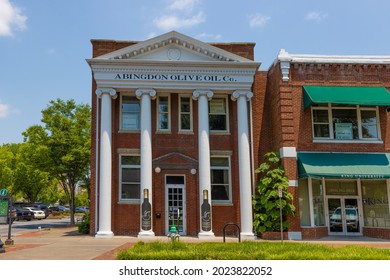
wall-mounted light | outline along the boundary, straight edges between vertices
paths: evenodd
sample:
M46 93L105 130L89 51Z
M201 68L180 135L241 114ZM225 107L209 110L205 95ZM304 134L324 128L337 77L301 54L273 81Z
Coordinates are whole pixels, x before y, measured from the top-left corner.
M160 167L156 167L155 170L156 173L160 173L161 172L161 168Z
M194 175L197 173L197 170L193 168L193 169L190 170L191 174Z

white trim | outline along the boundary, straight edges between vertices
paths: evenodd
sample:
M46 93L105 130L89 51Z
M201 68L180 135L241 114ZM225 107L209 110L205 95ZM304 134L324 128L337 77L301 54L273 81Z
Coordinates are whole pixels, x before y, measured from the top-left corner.
M298 180L289 180L289 187L298 187Z
M281 148L280 149L280 157L283 158L297 158L297 154L296 147L283 147Z
M308 185L307 183L308 188L309 204L309 211L310 217L309 215L310 221L310 225L311 227L315 227L314 210L313 194L312 185L312 179L310 176L308 179Z

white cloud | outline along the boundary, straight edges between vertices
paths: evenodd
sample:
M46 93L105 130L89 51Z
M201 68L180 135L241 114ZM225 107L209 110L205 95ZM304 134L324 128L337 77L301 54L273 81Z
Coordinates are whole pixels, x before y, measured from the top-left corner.
M211 40L220 40L222 37L222 35L220 34L202 33L196 36L196 38L200 39L204 40L202 39Z
M26 28L26 23L27 17L22 13L21 9L12 4L9 0L0 0L0 36L12 36L13 34L13 30L14 28L18 29L23 30Z
M316 21L318 22L323 20L329 15L324 13L313 11L312 11L308 13L305 17L306 20L311 21Z
M197 0L171 0L172 3L169 5L169 9L174 10L185 10L190 11L201 1Z
M2 103L0 99L0 118L5 118L9 115L10 111L9 105Z
M250 27L264 27L271 18L268 16L263 15L259 13L255 13L257 14L251 15L249 17L249 23Z
M154 24L160 29L166 31L172 30L180 28L185 28L192 27L204 22L205 20L205 16L203 12L199 12L199 13L191 17L187 18L181 18L175 15L171 15L163 16L154 20Z

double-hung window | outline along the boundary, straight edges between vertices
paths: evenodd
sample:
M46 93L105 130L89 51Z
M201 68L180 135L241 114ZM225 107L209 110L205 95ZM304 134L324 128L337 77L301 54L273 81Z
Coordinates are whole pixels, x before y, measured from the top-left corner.
M209 127L210 131L221 132L227 132L228 130L228 117L227 98L225 97L215 97L209 101Z
M121 155L120 158L120 201L124 201L139 200L140 198L140 172L141 168L140 163L140 156L128 155Z
M169 96L160 96L158 97L157 108L158 112L157 116L158 120L157 121L157 130L162 131L169 131L170 129L170 100Z
M221 203L231 202L231 195L230 172L230 157L211 157L210 161L211 177L211 197L212 201L217 202L223 202Z
M319 106L312 106L312 114L313 136L314 140L321 140L325 139L336 140L348 140L352 141L361 140L380 140L380 133L378 107L367 107L351 105L335 106L337 105L328 105L327 107Z
M191 132L192 130L192 99L188 96L179 96L179 131L184 132Z
M121 130L129 131L134 130L139 130L140 128L140 105L139 101L136 97L128 96L122 96L122 100L121 121Z

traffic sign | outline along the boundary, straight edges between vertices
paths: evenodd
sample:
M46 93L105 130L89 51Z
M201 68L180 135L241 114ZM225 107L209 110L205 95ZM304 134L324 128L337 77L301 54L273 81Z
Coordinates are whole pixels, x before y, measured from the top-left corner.
M0 196L6 196L8 194L8 190L6 189L1 189L0 192Z

